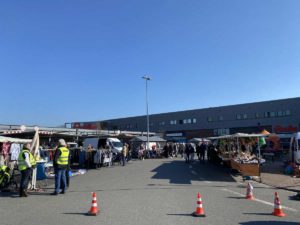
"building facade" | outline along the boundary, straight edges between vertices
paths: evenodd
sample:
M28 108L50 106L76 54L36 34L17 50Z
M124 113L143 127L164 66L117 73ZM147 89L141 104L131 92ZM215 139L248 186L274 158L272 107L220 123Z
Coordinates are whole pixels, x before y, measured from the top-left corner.
M164 134L167 139L177 141L182 141L196 137L204 137L215 136L240 132L251 133L256 133L266 128L269 132L280 133L293 133L300 130L300 97L296 98L282 99L278 100L250 103L234 105L190 110L150 115L150 131ZM83 126L95 127L110 130L147 131L146 116L131 117L92 122L84 122L72 123L72 128L87 128Z

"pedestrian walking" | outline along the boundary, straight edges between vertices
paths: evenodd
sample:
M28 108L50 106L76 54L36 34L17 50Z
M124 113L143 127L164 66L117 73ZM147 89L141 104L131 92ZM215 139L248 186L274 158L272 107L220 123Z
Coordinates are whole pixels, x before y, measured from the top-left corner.
M195 144L191 143L191 154L190 152L191 162L195 161L194 160L196 150L194 145Z
M28 143L26 144L24 144L23 149L20 153L18 157L18 168L21 173L21 177L19 195L21 197L27 197L28 195L27 191L29 180L32 174L32 169L36 167L36 162L30 150L31 145Z
M173 144L169 144L168 147L168 153L170 158L172 159L173 157Z
M167 143L163 148L163 153L165 158L168 158L169 152L169 144Z
M138 157L140 160L144 160L145 156L145 148L143 144L141 144L138 151Z
M184 151L185 147L184 144L179 144L179 151L178 152L181 156L181 158L184 158Z
M190 159L191 149L191 145L189 144L187 144L185 150L186 160L185 158L186 162L186 163L190 163Z
M199 146L201 146L200 142L199 142L196 147L196 152L199 162L200 160L200 155L201 147Z
M204 163L205 159L206 147L206 145L202 142L199 148L200 150L200 161L201 159Z
M64 139L60 139L58 143L58 146L55 152L54 156L53 163L55 174L55 189L52 195L65 194L67 186L66 176L66 172L68 168L69 164L69 150L66 146L66 143ZM63 190L60 192L61 188Z
M207 153L207 159L210 163L213 161L214 147L214 146L211 142L208 146Z

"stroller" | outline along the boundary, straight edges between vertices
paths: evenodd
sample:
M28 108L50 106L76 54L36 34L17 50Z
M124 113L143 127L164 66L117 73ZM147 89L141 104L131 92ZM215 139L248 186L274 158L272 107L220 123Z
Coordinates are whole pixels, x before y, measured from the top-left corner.
M10 186L14 186L16 190L18 187L17 181L16 183L14 176L14 172L11 176L11 170L8 166L2 165L4 166L0 166L0 191L5 191L9 190Z

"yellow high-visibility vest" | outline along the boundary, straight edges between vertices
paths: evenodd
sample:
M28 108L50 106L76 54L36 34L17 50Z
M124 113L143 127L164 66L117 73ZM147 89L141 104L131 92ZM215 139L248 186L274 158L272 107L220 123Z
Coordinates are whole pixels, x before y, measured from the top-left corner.
M23 156L23 153L28 153L29 155L29 159L31 166L37 165L36 164L36 162L33 156L30 152L29 150L25 149L23 149L20 153L18 159L18 169L21 171L27 169L27 164L26 166L25 160Z
M60 155L57 161L57 164L60 165L68 165L69 153L69 149L65 147L61 147L57 150L59 150L61 154Z

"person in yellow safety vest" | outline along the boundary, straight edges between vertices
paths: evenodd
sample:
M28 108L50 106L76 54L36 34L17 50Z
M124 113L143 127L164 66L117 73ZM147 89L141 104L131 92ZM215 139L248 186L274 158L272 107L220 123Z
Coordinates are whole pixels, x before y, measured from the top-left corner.
M32 173L32 169L36 167L36 162L31 152L30 151L30 146L32 146L28 143L26 143L25 145L24 143L23 149L20 153L18 159L18 168L21 173L20 189L19 196L22 197L27 197L28 195L27 190L30 177Z
M10 168L7 166L4 165L0 166L0 190L4 188L8 187L10 180Z
M69 150L64 139L60 139L58 142L58 146L55 152L54 156L53 163L55 174L55 189L53 193L51 195L65 194L67 186L66 179L66 172L69 166ZM60 192L61 188L63 190Z

